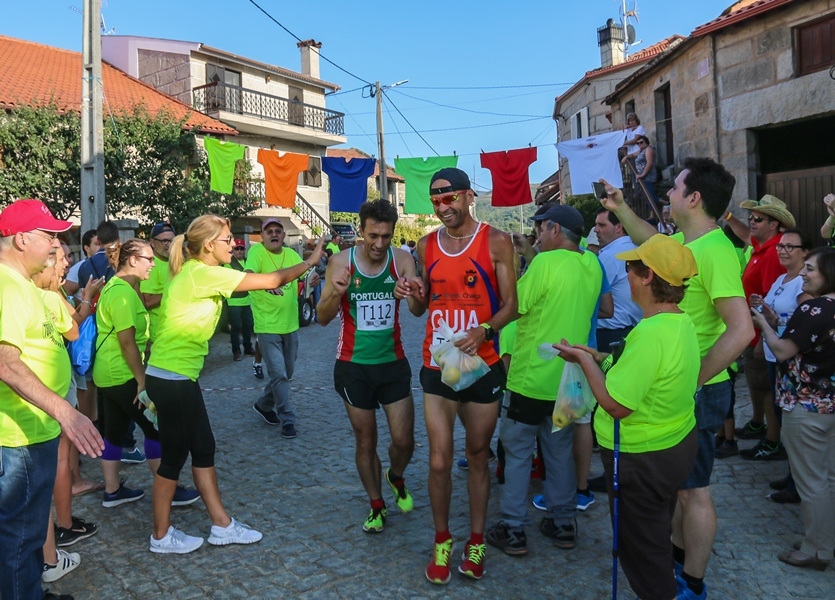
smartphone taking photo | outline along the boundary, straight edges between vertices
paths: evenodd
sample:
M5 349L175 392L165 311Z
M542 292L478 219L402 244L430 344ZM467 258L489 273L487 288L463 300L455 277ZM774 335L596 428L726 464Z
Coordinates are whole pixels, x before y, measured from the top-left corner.
M606 199L607 195L604 184L593 180L592 184L593 188L593 192L596 198L601 199Z

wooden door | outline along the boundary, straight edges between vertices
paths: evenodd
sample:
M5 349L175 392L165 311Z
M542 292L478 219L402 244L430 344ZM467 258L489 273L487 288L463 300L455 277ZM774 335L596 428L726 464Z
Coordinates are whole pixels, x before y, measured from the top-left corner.
M822 201L823 197L829 193L835 192L835 166L816 168L761 175L758 183L759 197L765 194L771 194L784 201L796 220L799 228L806 230L811 234L815 246L823 243L820 233L820 229L827 216L827 212Z

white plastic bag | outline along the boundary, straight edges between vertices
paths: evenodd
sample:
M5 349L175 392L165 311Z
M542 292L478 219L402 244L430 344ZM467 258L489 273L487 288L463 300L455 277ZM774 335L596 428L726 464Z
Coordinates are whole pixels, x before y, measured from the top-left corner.
M456 334L449 326L442 318L436 330L442 341L429 347L430 352L435 362L441 370L441 381L457 392L469 387L487 373L491 370L481 357L477 355L469 355L454 346L455 342L463 338L466 334L462 332Z
M557 397L552 415L552 432L558 431L584 416L594 407L596 401L581 367L577 364L566 362L559 385Z

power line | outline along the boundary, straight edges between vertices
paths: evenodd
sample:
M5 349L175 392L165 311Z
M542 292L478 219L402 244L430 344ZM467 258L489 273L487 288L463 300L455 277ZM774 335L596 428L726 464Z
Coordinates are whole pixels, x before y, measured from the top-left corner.
M341 99L337 98L336 100L345 111L346 116L350 117L354 122L358 126L362 132L361 136L362 135L371 139L376 140L376 137L371 135L367 133L356 118L350 113L348 111L347 107L342 103ZM353 135L358 135L357 133Z
M325 94L326 97L338 96L339 95L350 93L361 90L367 87L368 86L360 86L360 87L349 90L347 90Z
M538 117L541 115L519 114L513 114L501 113L486 111L480 111L463 108L456 106L444 104L410 95L400 90L394 90L398 93L406 97L431 104L435 106L457 110L477 114L481 114L497 116L514 117Z
M296 35L271 15L263 8L253 0L247 0L267 17L299 42L304 41ZM356 75L332 61L320 53L319 52L319 57L350 76L368 85L372 85L370 82Z
M441 156L416 129L400 110L394 102L389 98L389 101L391 104L409 126L421 139L436 155Z
M552 117L537 117L535 118L523 119L503 122L499 123L486 124L470 126L446 128L418 131L412 126L413 132L420 136L421 133L428 133L464 130L500 126L546 119L550 119ZM346 136L356 135L348 133ZM392 103L396 110L398 108Z
M410 155L413 155L405 139L399 129L395 121L391 112L383 102L383 107L385 108L386 112L389 116L397 134L398 134L400 138Z
M568 85L572 85L577 82L560 82L556 83L517 85L489 86L410 86L410 89L443 90L475 90L498 89L514 89L540 87L552 87Z

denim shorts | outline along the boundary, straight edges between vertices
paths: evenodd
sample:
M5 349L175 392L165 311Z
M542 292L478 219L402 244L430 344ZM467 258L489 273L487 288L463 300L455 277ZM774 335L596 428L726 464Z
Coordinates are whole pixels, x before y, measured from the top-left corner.
M686 489L709 487L715 455L715 443L714 436L722 425L730 404L732 386L729 380L717 383L703 386L696 396L695 413L698 430L698 450L695 463L687 478L679 489Z

